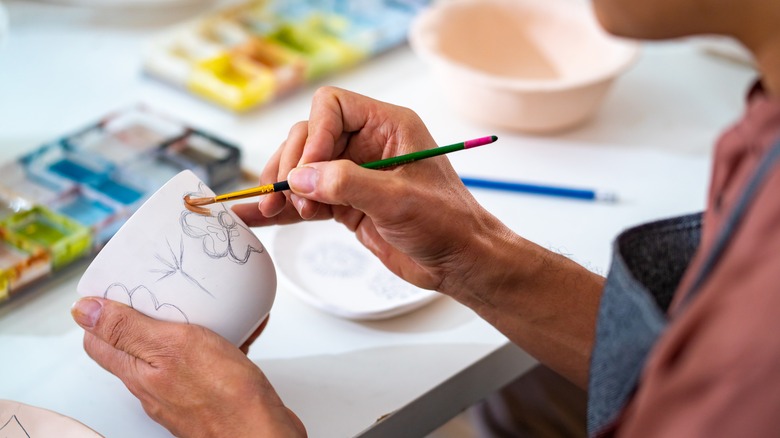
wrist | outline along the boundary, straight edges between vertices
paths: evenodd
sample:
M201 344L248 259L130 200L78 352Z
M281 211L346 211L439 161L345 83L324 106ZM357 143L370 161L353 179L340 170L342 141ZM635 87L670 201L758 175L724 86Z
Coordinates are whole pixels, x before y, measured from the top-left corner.
M223 410L222 415L223 419L221 427L215 420L213 423L218 429L209 431L205 436L265 437L298 438L307 436L306 429L298 417L283 402L270 383L264 377L231 392L230 400L241 401L233 405L228 414Z
M255 437L262 436L286 438L297 438L306 437L307 433L303 424L297 416L288 408L282 404L270 406L264 404L260 406L246 407L249 409L244 418L250 419L248 424L242 425L239 434L234 436L240 436Z
M483 218L474 221L475 226L469 231L469 241L451 264L451 271L445 275L439 291L450 296L478 312L494 301L496 295L509 283L515 289L525 277L533 275L533 268L522 262L531 258L531 243L520 237L488 212L484 212Z
M456 263L462 267L458 275L449 275L443 284L442 291L470 308L531 355L577 384L585 385L595 329L596 316L604 279L566 257L543 248L519 236L495 219L496 223L475 230L468 246L460 256L468 259Z

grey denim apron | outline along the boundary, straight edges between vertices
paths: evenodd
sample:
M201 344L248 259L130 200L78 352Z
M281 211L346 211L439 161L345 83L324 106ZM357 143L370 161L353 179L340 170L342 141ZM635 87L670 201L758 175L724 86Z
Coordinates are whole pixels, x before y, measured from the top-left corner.
M666 312L679 283L700 242L702 214L694 214L646 224L628 230L619 235L613 246L613 258L599 307L594 347L591 359L587 419L589 436L597 435L616 420L633 393L649 353L669 322L669 316ZM690 289L684 296L681 308L695 295L714 268L760 187L780 157L780 142L777 142L763 158L716 239L712 251L708 254Z

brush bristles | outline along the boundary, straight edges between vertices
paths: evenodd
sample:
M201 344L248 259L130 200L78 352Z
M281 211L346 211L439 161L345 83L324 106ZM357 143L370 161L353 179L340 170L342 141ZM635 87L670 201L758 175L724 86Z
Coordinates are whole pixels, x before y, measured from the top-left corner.
M184 197L184 202L189 205L194 206L198 206L207 205L211 204L215 202L215 197L192 198L189 194Z
M191 211L199 214L206 215L210 215L210 210L200 206L213 204L215 201L214 197L197 198L193 198L189 195L186 195L183 199L186 208Z

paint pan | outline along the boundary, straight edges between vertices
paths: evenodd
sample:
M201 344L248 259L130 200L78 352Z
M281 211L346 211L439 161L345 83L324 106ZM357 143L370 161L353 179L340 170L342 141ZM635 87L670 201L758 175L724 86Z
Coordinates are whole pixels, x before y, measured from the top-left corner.
M93 243L97 249L103 246L121 226L127 218L129 214L124 214L115 208L81 191L79 191L58 202L53 208L58 213L68 217L89 228L93 237Z
M142 188L129 182L124 180L117 172L108 177L100 180L93 181L86 185L89 188L98 192L113 201L123 206L130 206L138 204L144 199L148 192Z
M304 85L305 81L306 63L305 59L297 53L267 39L253 37L234 47L231 52L232 56L247 63L252 63L266 67L272 72L274 80L273 98L278 97Z
M142 175L150 187L158 188L161 187L174 176L187 168L181 163L176 163L164 158L161 154L151 156L145 156L131 162L119 169L118 170L122 176L130 177Z
M13 161L0 166L0 195L7 203L16 205L14 211L25 208L29 208L32 204L40 204L47 205L53 202L64 194L72 191L76 185L72 182L58 178L54 178L46 172L44 178L39 178L29 175L27 168L21 161Z
M237 57L225 52L211 58L199 61L194 66L186 86L194 93L215 101L237 111L241 111L270 100L274 97L275 85L275 80L273 72L265 66L254 62L244 57Z
M129 161L136 159L139 155L152 154L160 145L184 134L185 128L181 124L174 122L152 112L139 107L124 111L108 117L99 123L83 131L63 139L63 142L75 151L87 151L99 155L109 161L120 165Z
M116 165L97 155L84 151L78 151L62 141L46 145L22 157L19 162L24 166L27 176L35 182L41 185L53 188L71 187L75 184L85 184L94 183L108 177Z
M307 66L305 74L307 82L355 64L365 56L358 50L340 40L325 29L321 20L314 19L298 23L285 24L278 27L275 31L268 35L268 40L281 45L299 54L307 60Z
M352 25L339 32L338 37L349 44L369 53L376 53L388 50L398 45L399 41L405 41L408 30L415 15L414 8L395 7L401 4L388 3L386 8L380 10L362 7L360 11L354 11L349 15ZM416 6L416 8L422 8L422 4ZM362 2L355 2L364 6Z
M18 212L0 221L4 240L14 246L30 253L35 253L37 248L42 247L50 256L53 270L58 269L86 255L91 249L92 238L89 228L65 216L53 212L43 206L36 206L29 210Z
M324 2L271 0L240 2L176 27L156 38L144 55L144 70L219 105L237 111L244 111L263 104L330 73L342 71L363 60L404 42L411 22L431 0L373 0Z
M198 131L194 131L184 137L165 146L160 157L179 167L191 170L210 187L216 188L237 180L241 176L240 161L240 150L235 146L208 134Z
M101 156L89 151L77 150L65 142L48 145L24 157L22 161L25 165L28 176L36 183L52 186L60 185L68 188L68 192L87 187L100 193L109 199L123 206L134 205L143 199L148 191L143 184L137 182L144 180L142 175L137 176L135 183L129 181L116 171L118 166Z
M4 231L0 227L0 302L9 298L16 291L25 285L48 275L51 271L51 266L48 255L42 248L36 246L33 253L21 250L6 240Z

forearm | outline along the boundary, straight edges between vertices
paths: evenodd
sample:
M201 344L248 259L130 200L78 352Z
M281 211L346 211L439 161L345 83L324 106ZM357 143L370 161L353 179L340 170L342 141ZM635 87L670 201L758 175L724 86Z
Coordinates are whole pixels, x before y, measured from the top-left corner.
M455 281L444 281L441 290L471 308L515 343L542 362L582 387L587 386L589 364L595 331L596 316L604 279L565 257L545 249L515 234L496 219L485 220L481 229L474 230L474 238L465 254L469 254L471 269L466 269L462 274L449 276Z

